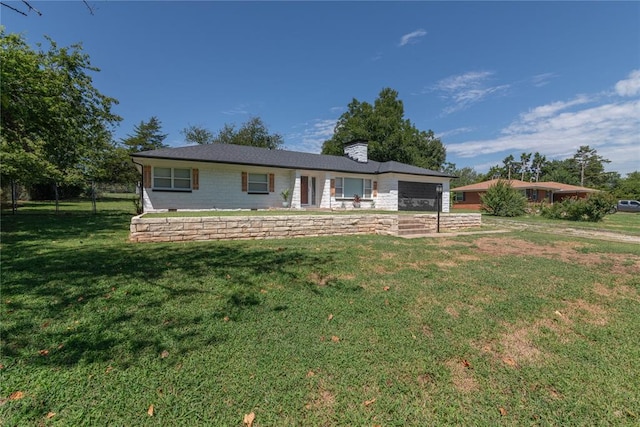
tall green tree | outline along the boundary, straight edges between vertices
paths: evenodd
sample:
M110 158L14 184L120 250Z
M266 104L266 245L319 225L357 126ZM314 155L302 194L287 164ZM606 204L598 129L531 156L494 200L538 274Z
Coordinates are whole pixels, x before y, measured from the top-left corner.
M579 180L581 186L587 186L598 187L607 181L604 170L604 163L610 163L609 160L597 154L597 150L593 149L588 146L580 146L576 153L574 155L571 160L576 166L579 172Z
M141 121L138 125L134 125L134 129L133 134L129 135L121 141L122 145L131 153L158 149L168 147L163 143L168 134L162 133L162 126L161 122L156 116L152 116L148 121Z
M409 119L404 118L404 108L403 103L398 97L398 92L389 88L384 88L379 94L373 105L366 102L361 102L354 98L347 106L347 111L339 118L332 137L323 143L322 154L343 155L343 144L358 139L364 139L369 141L368 154L369 159L377 161L397 161L439 171L447 158L445 148L440 139L436 138L432 130L425 131L417 129Z
M533 153L533 158L530 169L532 174L532 178L534 178L536 182L540 180L540 175L544 166L547 162L546 156L542 155L538 152Z
M205 128L201 126L189 125L180 132L184 137L187 142L196 143L201 145L214 143L214 136L212 132Z
M627 199L640 200L640 171L635 171L630 173L624 178L619 179L616 186L612 192L620 199Z
M459 187L464 186L478 182L483 181L483 175L479 173L474 169L470 167L457 168L455 163L446 162L441 170L443 172L457 177L452 179L450 184L451 188Z
M524 181L529 179L530 168L529 163L530 163L532 154L530 153L521 153L520 160L520 170L521 176L519 180Z
M11 180L26 183L50 183L54 186L57 202L58 186L76 184L82 177L83 163L100 155L105 140L110 140L113 127L122 119L111 111L117 100L102 94L93 85L91 74L100 70L91 65L88 55L82 51L82 46L78 44L67 47L60 47L51 39L47 38L49 45L46 51L39 45L39 50L32 49L21 35L5 33L4 29L0 29L0 95L1 111L0 130L2 134L4 151L11 155L3 155L3 178L9 177L4 171L11 171Z
M259 147L270 149L278 149L283 145L284 141L283 137L277 133L271 133L265 123L258 117L252 117L246 122L242 124L236 129L235 124L225 124L221 130L213 138L212 143L231 144Z

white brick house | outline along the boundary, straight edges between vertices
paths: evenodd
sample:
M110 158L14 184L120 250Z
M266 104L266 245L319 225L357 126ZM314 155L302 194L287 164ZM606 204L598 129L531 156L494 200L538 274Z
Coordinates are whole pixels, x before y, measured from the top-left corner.
M367 160L367 141L354 141L345 145L345 156L334 156L225 144L215 144L161 149L136 153L131 156L141 174L143 205L144 212L171 210L263 209L283 207L282 191L289 190L290 208L354 209L354 195L361 198L360 209L437 211L437 184L442 186L441 210L448 213L449 201L449 182L454 176L393 161L381 162Z

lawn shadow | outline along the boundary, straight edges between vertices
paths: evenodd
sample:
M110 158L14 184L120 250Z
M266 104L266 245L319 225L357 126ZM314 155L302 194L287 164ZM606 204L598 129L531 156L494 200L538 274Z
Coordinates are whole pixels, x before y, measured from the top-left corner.
M307 277L301 277L305 268L332 264L332 255L307 253L304 249L283 247L261 247L245 242L215 242L184 244L134 244L107 238L80 242L81 236L101 234L117 236L128 216L117 214L75 215L54 220L36 215L17 216L3 225L2 276L2 337L3 357L28 360L32 363L52 365L70 365L80 362L110 361L125 356L131 361L143 354L158 354L168 347L184 352L224 342L228 332L211 324L242 320L243 313L260 308L264 300L262 289L266 281L305 285ZM47 350L45 358L39 349Z

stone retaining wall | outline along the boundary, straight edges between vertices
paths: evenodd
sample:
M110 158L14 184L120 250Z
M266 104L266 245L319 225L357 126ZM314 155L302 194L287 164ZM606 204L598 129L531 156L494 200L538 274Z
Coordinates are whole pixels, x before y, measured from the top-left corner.
M398 235L398 215L388 214L328 215L229 216L181 217L147 217L143 214L132 218L130 229L130 240L134 242L154 242L216 240L262 239L323 236L370 234ZM481 214L440 214L440 231L464 229L481 226ZM425 233L434 232L436 220L436 214L421 214L422 222L428 219L425 224Z

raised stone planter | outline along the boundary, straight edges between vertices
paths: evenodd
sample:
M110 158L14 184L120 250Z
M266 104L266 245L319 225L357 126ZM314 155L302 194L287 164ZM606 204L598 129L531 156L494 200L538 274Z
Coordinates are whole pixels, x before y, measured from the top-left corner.
M376 214L331 215L291 215L263 216L225 216L146 218L144 214L132 218L130 228L130 240L134 242L156 242L212 240L271 239L297 237L378 234L399 235L399 218L405 221L412 215ZM481 214L440 214L440 231L451 231L479 227L481 223ZM415 214L414 218L423 228L423 233L436 232L436 214Z

